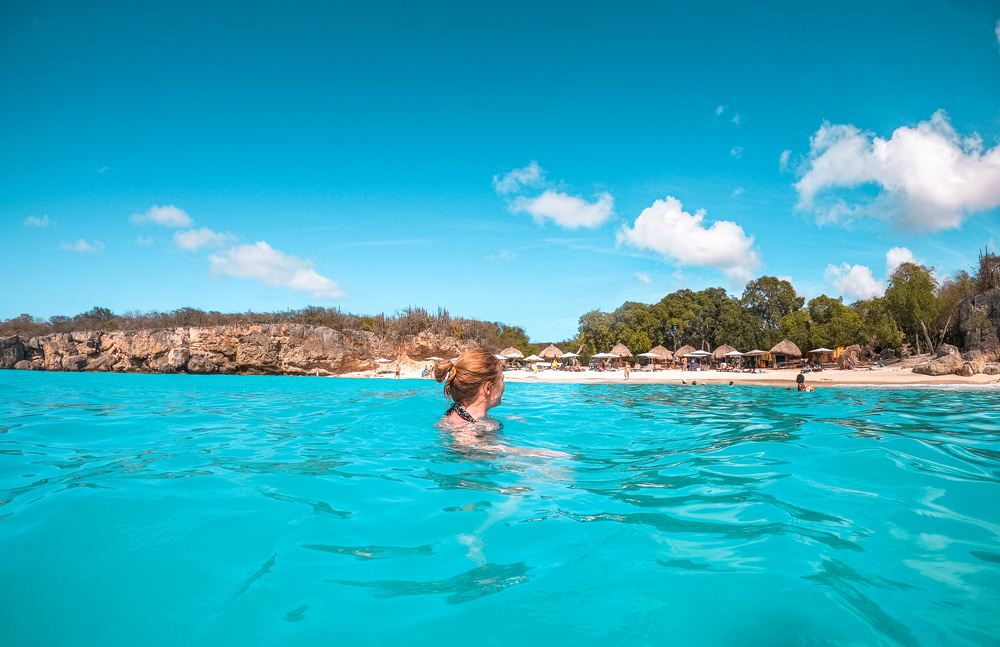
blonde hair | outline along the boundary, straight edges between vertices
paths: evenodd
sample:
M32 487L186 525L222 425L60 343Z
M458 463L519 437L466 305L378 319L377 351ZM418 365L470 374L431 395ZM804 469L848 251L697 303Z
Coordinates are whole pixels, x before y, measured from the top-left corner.
M480 347L463 352L455 361L437 361L434 367L434 378L438 383L444 382L444 394L462 407L474 401L479 389L484 385L497 383L501 376L502 365L493 354Z

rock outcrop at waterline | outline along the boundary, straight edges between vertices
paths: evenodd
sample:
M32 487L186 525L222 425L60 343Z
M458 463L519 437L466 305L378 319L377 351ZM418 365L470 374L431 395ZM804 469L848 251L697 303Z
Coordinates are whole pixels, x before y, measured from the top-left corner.
M311 374L332 375L375 368L374 360L381 355L394 360L418 362L430 356L452 357L473 345L452 338L426 333L407 337L398 343L387 344L374 333L354 330L341 331L299 324L268 324L258 325L178 328L161 330L95 331L60 333L26 339L17 336L0 338L0 369L144 373L240 374L283 375Z

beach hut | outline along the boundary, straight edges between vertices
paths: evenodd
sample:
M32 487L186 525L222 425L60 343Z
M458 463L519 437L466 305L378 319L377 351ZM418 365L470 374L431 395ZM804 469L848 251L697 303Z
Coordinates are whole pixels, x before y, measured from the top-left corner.
M752 360L748 360L746 363L749 368L749 364L753 364L752 368L760 368L760 362L762 356L768 355L767 351L755 349L750 351L743 354L744 358L752 358Z
M564 353L559 348L551 344L537 354L544 360L550 360L549 364L553 360L557 359Z
M809 351L809 354L812 361L818 363L832 363L834 361L834 353L837 351L823 347Z
M498 353L510 359L517 358L523 358L524 356L522 352L517 349L513 347L509 347Z
M802 354L800 350L794 343L787 339L784 339L773 347L769 353L774 356L774 359L777 366L782 366L790 360L801 358Z

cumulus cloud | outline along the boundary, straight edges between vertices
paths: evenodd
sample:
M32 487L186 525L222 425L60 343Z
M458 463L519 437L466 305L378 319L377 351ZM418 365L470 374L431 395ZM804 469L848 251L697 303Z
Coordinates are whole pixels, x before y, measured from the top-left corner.
M682 266L705 266L714 267L723 271L734 285L744 285L761 265L760 257L753 248L754 238L746 234L741 226L729 221L716 221L706 228L704 224L706 211L702 209L692 214L685 212L681 202L669 195L665 200L658 200L642 211L631 227L624 224L617 234L618 241L627 243L637 248L656 252Z
M829 264L824 273L825 280L841 293L845 297L851 300L867 299L882 296L886 290L883 283L873 277L871 270L868 266L843 264L839 266Z
M139 245L147 246L154 243L154 239L150 236L143 236L141 235L136 237L136 243Z
M964 138L956 132L943 111L938 111L930 119L912 127L897 128L889 139L883 139L854 126L824 123L810 140L810 151L797 185L800 208L823 211L825 207L816 205L816 198L829 190L858 187L869 184L877 186L882 193L876 202L862 206L862 214L888 217L898 228L914 231L937 231L960 227L967 214L1000 206L1000 146L984 151L982 140L978 133Z
M496 175L493 179L493 185L497 193L503 195L517 192L526 187L539 187L543 185L545 180L545 171L540 167L536 161L532 160L526 167L515 169L503 175Z
M732 116L731 122L735 124L736 125L740 125L741 121L741 116L740 114L736 114L733 118Z
M219 248L232 244L237 240L236 236L228 232L216 232L206 227L201 228L175 232L173 237L176 245L183 250L193 251L202 247Z
M648 273L637 271L635 275L639 282L645 285L652 285L653 281Z
M742 155L743 149L742 147L733 147L730 152L731 156L736 157L734 158L740 159Z
M174 228L188 228L193 226L194 222L187 213L183 210L171 205L161 207L155 205L143 213L135 213L130 216L131 223L152 223Z
M219 275L254 279L273 287L283 287L302 292L312 292L314 297L320 299L335 299L343 297L344 293L334 281L317 273L311 260L295 257L274 249L262 240L252 245L240 245L208 257L213 271Z
M717 116L721 116L724 111L725 107L720 105L716 108L715 113Z
M82 238L72 243L60 242L60 248L65 250L84 253L99 253L104 251L105 247L104 243L98 240L94 240L93 242L89 242Z
M509 208L512 213L524 212L530 214L537 223L542 224L548 219L565 228L572 229L581 227L594 228L603 223L614 214L614 198L607 192L600 194L595 202L589 202L583 199L550 189L536 197L521 196L512 201Z
M904 247L894 247L887 252L886 257L886 275L891 276L894 271L904 262L913 263L917 262L912 252L908 249Z
M43 215L41 218L34 216L30 216L23 222L23 226L27 227L46 228L50 225L50 221L47 215Z
M741 186L739 186L734 189L732 193L732 197L737 197L741 195L745 192L745 189Z

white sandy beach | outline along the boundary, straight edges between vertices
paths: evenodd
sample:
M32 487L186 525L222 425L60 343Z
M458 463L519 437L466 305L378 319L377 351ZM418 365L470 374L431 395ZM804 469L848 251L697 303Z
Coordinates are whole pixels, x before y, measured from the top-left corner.
M798 369L765 369L763 373L733 373L713 370L699 371L663 370L654 372L633 370L627 382L622 370L600 372L591 370L579 372L546 369L539 371L537 377L529 370L504 371L507 382L528 382L602 384L628 383L681 384L684 379L690 384L694 381L709 384L751 384L794 387ZM1000 375L979 374L969 377L955 375L929 376L912 372L912 367L929 356L912 358L884 368L847 370L831 369L805 374L806 383L819 387L826 385L995 385L1000 388ZM339 375L343 378L370 378L395 379L392 373L376 374L373 370ZM421 377L421 369L402 370L400 379L430 379Z

